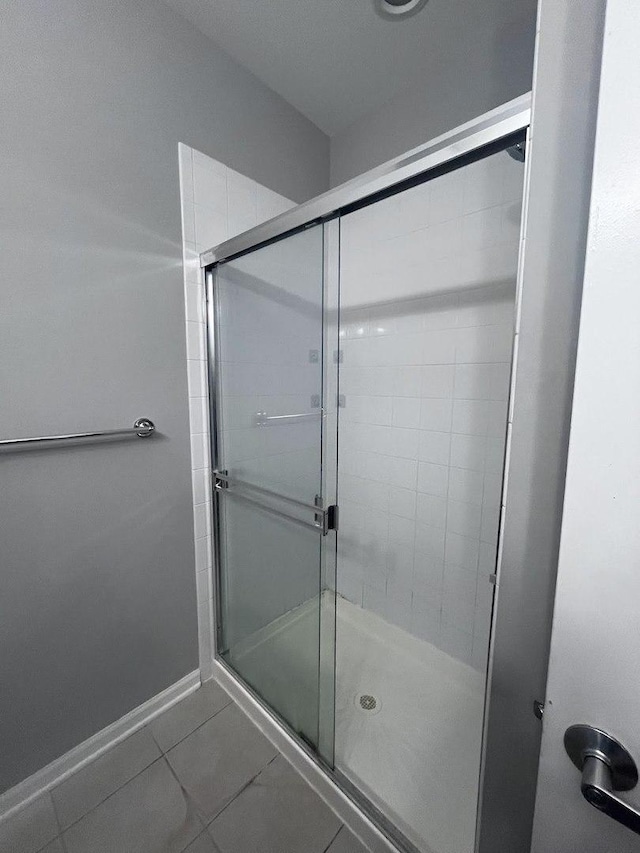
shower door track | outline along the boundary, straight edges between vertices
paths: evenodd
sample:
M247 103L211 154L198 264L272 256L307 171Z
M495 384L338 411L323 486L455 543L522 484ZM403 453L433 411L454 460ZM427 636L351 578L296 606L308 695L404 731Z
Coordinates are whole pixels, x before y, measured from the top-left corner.
M237 236L201 253L200 258L201 267L208 268L222 261L227 261L309 226L367 205L416 184L463 165L465 158L472 160L485 155L486 149L508 147L506 141L512 136L514 145L522 141L531 120L531 93L527 93L417 148L331 190Z
M528 146L531 117L531 93L527 93L369 172L202 253L199 260L204 271L207 296L207 355L209 379L211 440L214 466L219 429L217 410L218 384L214 306L212 297L214 268L220 263L236 258L316 224L329 222L344 214L427 181L501 150L524 143ZM214 502L212 523L214 550L214 661L236 687L258 705L272 723L294 739L297 749L296 760L302 762L310 759L386 839L405 853L420 853L396 826L339 770L330 765L264 700L253 689L221 656L220 563L218 548L215 543L220 541L220 521ZM493 693L497 696L502 673L493 673L494 637L498 623L506 633L518 631L508 625L508 613L502 613L497 603L493 611L484 712L484 733L491 710ZM477 851L483 814L483 792L486 763L486 739L483 735L475 850ZM506 778L516 759L508 754L493 760L492 772ZM506 725L510 723L512 710L504 701L494 703ZM515 300L518 317L521 295L520 266ZM526 213L529 180L526 171L523 206ZM522 216L521 247L526 216ZM514 355L513 370L514 375L517 355ZM214 476L212 483L213 492L216 485ZM505 768L497 768L501 761Z

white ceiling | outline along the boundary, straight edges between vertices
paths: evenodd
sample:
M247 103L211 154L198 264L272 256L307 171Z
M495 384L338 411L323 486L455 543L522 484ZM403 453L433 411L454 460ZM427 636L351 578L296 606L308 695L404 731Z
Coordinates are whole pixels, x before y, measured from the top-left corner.
M372 0L166 0L169 5L188 19L213 41L304 114L327 134L334 135L368 112L376 109L402 89L424 78L429 52L443 53L443 48L464 31L483 29L509 17L514 6L522 5L521 0L431 0L419 14L401 21L385 21L375 14Z

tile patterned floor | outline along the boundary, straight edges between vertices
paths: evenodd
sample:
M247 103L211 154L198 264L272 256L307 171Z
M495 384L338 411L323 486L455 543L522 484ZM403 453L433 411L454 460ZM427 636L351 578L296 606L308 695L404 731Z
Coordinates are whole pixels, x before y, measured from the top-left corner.
M5 853L368 853L364 847L216 683L208 681L203 687L10 818L0 821L0 852Z

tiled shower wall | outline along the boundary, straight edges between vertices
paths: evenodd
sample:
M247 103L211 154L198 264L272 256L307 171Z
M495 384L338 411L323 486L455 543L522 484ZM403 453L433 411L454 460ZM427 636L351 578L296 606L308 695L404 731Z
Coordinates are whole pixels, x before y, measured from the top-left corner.
M183 241L185 308L194 512L194 527L198 608L200 670L203 680L211 675L212 627L211 540L210 519L211 509L209 443L205 349L205 305L203 279L199 264L199 253L277 215L292 206L292 202L213 159L181 143L179 147Z
M341 327L343 360L339 382L345 405L340 409L339 482L341 521L337 587L343 596L481 670L486 664L492 595L489 577L495 566L514 318L515 290L524 166L503 152L344 217L341 228Z

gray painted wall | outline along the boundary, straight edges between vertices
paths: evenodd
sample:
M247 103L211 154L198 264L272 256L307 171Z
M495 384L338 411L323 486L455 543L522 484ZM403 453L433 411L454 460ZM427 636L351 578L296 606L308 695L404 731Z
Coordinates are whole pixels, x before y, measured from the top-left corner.
M506 11L501 7L494 14L481 12L482 3L473 10L460 0L448 0L445 11L435 0L421 14L433 15L438 37L425 44L428 60L426 73L414 86L398 94L380 109L359 120L331 140L331 185L335 186L415 147L531 89L537 1L533 0L513 0ZM479 13L482 17L479 22L472 18Z
M0 456L0 791L9 787L198 667L178 175L178 141L186 142L293 199L304 200L328 187L328 140L319 130L161 3L144 0L132 3L97 0L12 0L3 6L0 51L3 60L0 138L0 250L2 254L0 332L0 438L126 426L143 414L155 420L161 436L102 445L9 453Z

